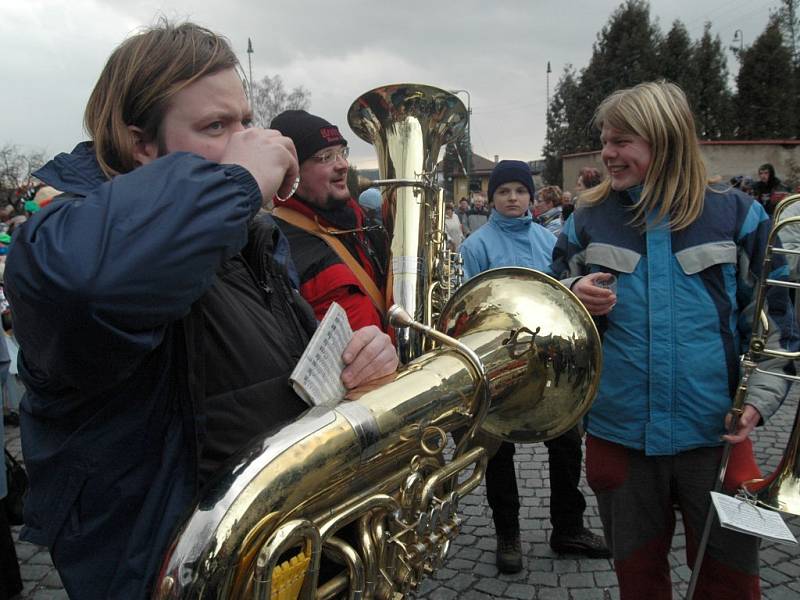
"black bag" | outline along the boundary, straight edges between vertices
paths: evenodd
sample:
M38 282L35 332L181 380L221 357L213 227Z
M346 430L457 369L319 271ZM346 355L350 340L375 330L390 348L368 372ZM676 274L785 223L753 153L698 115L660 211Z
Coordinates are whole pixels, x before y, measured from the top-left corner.
M13 457L6 448L4 449L5 457L5 467L8 491L6 498L4 500L5 508L8 520L11 525L23 525L23 515L24 497L28 488L28 476L22 464Z

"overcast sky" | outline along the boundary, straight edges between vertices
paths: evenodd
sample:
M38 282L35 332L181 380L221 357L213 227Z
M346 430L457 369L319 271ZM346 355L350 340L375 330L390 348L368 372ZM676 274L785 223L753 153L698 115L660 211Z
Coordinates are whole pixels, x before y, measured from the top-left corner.
M372 147L358 140L346 124L346 110L361 93L387 83L414 82L471 92L473 149L482 156L530 160L540 157L545 135L546 63L551 61L550 93L567 63L579 69L587 65L597 33L620 3L616 0L412 0L401 1L363 0L0 0L0 145L11 142L25 149L43 149L49 154L66 151L83 139L82 116L84 105L108 55L126 36L163 15L173 19L190 19L227 36L247 70L247 38L251 37L254 49L252 68L254 79L279 73L289 87L303 85L311 91L311 111L337 124L352 144L351 162L364 169L375 165ZM742 30L745 46L764 30L770 11L778 6L780 0L652 0L651 13L665 33L678 17L685 23L693 40L700 36L707 19L726 47L731 44L736 30ZM737 68L731 57L729 69Z

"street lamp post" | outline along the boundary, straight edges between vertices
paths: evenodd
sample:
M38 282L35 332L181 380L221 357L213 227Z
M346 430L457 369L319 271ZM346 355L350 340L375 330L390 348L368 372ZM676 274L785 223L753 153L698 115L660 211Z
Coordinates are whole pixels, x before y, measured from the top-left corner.
M734 33L733 43L739 43L739 53L741 54L743 51L743 44L744 42L743 37L743 33L741 29L737 29Z
M248 37L248 45L247 49L249 69L249 98L252 105L253 100L253 91L252 68L252 64L251 57L254 51L252 45L251 39Z
M546 117L549 111L549 96L550 98L549 89L549 78L551 71L552 73L550 61L547 61L546 72Z

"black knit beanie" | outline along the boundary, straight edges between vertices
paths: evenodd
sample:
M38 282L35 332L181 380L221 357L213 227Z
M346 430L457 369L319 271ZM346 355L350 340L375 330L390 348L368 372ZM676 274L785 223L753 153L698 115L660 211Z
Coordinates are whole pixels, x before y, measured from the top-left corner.
M488 187L488 200L491 202L497 187L505 183L516 182L520 182L527 188L532 200L535 189L530 168L526 162L514 160L501 160L494 168L490 176Z
M338 128L322 118L308 113L304 110L287 110L275 117L270 124L270 128L278 130L283 135L292 139L297 152L300 165L318 151L324 148L336 145L347 145L347 141L342 136Z

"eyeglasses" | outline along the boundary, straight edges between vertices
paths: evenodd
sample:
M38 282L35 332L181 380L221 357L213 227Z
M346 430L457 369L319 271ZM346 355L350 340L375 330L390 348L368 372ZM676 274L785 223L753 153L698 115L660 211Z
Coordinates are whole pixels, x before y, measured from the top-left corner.
M347 160L349 153L349 147L345 146L339 149L329 149L319 154L312 155L310 158L321 164L325 164L333 162L339 158Z

